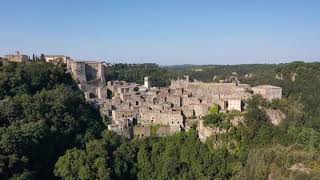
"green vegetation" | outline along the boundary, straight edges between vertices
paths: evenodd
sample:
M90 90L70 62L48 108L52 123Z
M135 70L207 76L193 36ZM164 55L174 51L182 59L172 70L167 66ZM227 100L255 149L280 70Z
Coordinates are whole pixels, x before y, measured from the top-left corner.
M156 65L150 64L152 65L137 64L133 66L128 64L116 64L106 69L106 77L107 81L114 80L121 80L129 82L133 82L141 84L143 84L145 76L149 76L151 79L151 85L154 86L162 87L169 86L170 84L170 79L174 79L178 77L178 73L174 71L159 67L160 66Z
M12 63L0 67L0 160L0 179L6 179L12 177L23 179L28 179L32 177L42 179L53 177L53 167L58 157L64 153L66 149L77 146L82 147L86 141L99 135L103 127L98 112L94 111L86 104L82 93L76 87L69 74L66 74L64 68L41 62L24 64L16 64Z
M211 114L218 114L220 109L219 105L218 104L214 104L210 107L209 112Z
M68 179L124 179L209 179L218 178L222 179L231 175L231 171L226 163L228 159L228 152L221 150L212 153L207 145L200 142L194 129L187 133L179 133L169 137L159 138L136 139L128 142L109 132L104 132L103 138L98 140L94 140L87 143L85 150L75 149L68 150L64 156L60 157L56 165L55 171L55 175Z
M162 125L152 125L151 127L150 125L151 131L151 136L156 137L157 136L157 132L161 126Z

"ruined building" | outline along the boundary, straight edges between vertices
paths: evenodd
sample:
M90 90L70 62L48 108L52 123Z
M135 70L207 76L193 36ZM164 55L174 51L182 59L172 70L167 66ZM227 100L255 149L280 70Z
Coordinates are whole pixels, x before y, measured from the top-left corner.
M4 58L5 59L8 61L15 62L27 62L29 60L29 56L21 54L19 53L21 52L17 51L16 54L13 54L5 55Z
M103 85L105 85L105 67L103 63L104 62L90 61L81 61L67 60L67 68L69 69L73 76L75 80L77 80L78 83L83 84L90 83L97 84L97 85L101 83Z

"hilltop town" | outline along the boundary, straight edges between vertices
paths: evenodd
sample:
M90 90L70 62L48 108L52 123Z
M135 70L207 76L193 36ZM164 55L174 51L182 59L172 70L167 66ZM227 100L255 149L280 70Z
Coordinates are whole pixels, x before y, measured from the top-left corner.
M147 137L153 135L160 137L167 136L180 131L188 131L194 124L198 126L199 136L203 141L212 134L214 130L210 130L203 126L202 118L208 114L210 108L214 105L218 105L219 109L219 113L227 113L235 111L241 112L246 110L246 101L254 95L257 94L269 101L282 98L282 88L269 85L260 85L255 87L237 82L227 83L206 83L194 80L192 82L187 75L182 79L171 80L171 85L168 87L153 87L151 84L152 80L148 77L144 77L144 84L140 84L122 81L110 81L106 82L105 72L111 65L104 62L94 61L77 61L62 55L42 55L46 62L57 64L61 63L66 65L67 70L78 84L79 89L84 92L86 100L99 110L102 116L110 120L108 129L129 138L138 137ZM28 55L17 54L4 56L3 61L24 62L28 62ZM279 124L279 118L275 118L276 120L271 122L276 125ZM276 113L271 111L265 111L272 117ZM241 121L241 117L236 117L233 122Z
M17 161L15 157L21 158L17 162L25 162L25 154L30 162L22 166L30 172L34 171L61 177L69 177L64 172L71 172L77 175L78 169L89 165L92 172L98 172L94 164L103 159L99 167L111 167L112 177L129 179L145 173L154 180L163 172L156 167L165 167L163 177L176 177L175 173L167 176L166 172L171 170L173 162L185 175L184 165L188 166L191 173L189 177L221 177L226 180L229 176L242 178L255 175L247 168L260 167L265 170L265 163L268 157L274 157L267 167L280 159L285 165L277 166L262 176L290 177L297 173L310 177L318 175L318 169L313 164L318 162L319 157L314 155L318 154L320 133L309 127L318 127L318 92L319 63L303 63L299 62L277 65L269 65L193 66L174 69L170 67L160 67L155 64L112 64L101 61L81 61L62 55L52 55L30 56L18 53L0 58L0 122L2 126L0 133L0 152L4 158L4 167L1 173L6 177L12 177L19 173L22 177L24 172L17 163L12 169L11 165ZM52 161L48 173L45 165L48 158ZM295 161L287 160L282 152L294 157ZM72 167L77 162L83 162L74 170L64 168ZM261 161L255 162L259 157L264 157ZM136 168L140 168L138 172L131 172ZM149 172L150 167L156 174ZM232 168L226 172L225 167ZM283 176L283 171L289 175ZM119 174L118 169L124 170Z

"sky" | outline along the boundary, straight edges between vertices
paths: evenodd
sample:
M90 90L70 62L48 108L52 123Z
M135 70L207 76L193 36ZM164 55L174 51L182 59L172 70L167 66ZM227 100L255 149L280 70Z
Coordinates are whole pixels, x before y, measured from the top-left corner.
M109 62L140 63L157 63L162 65L183 64L236 64L259 63L279 63L295 61L320 61L320 0L314 0L27 0L0 0L0 56L18 51L24 54L58 54L66 55L79 60L101 60Z

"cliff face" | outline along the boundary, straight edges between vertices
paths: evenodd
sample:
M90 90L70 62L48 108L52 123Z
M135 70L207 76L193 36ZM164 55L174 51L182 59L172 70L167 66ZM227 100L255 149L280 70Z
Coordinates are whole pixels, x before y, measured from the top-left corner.
M268 109L264 109L265 112L269 119L270 119L271 123L277 126L278 125L286 118L286 115L282 112L279 110Z
M213 135L226 133L227 131L228 130L217 127L210 127L204 126L203 121L204 120L200 120L199 123L197 130L198 130L198 135L201 142L205 142L207 138Z

